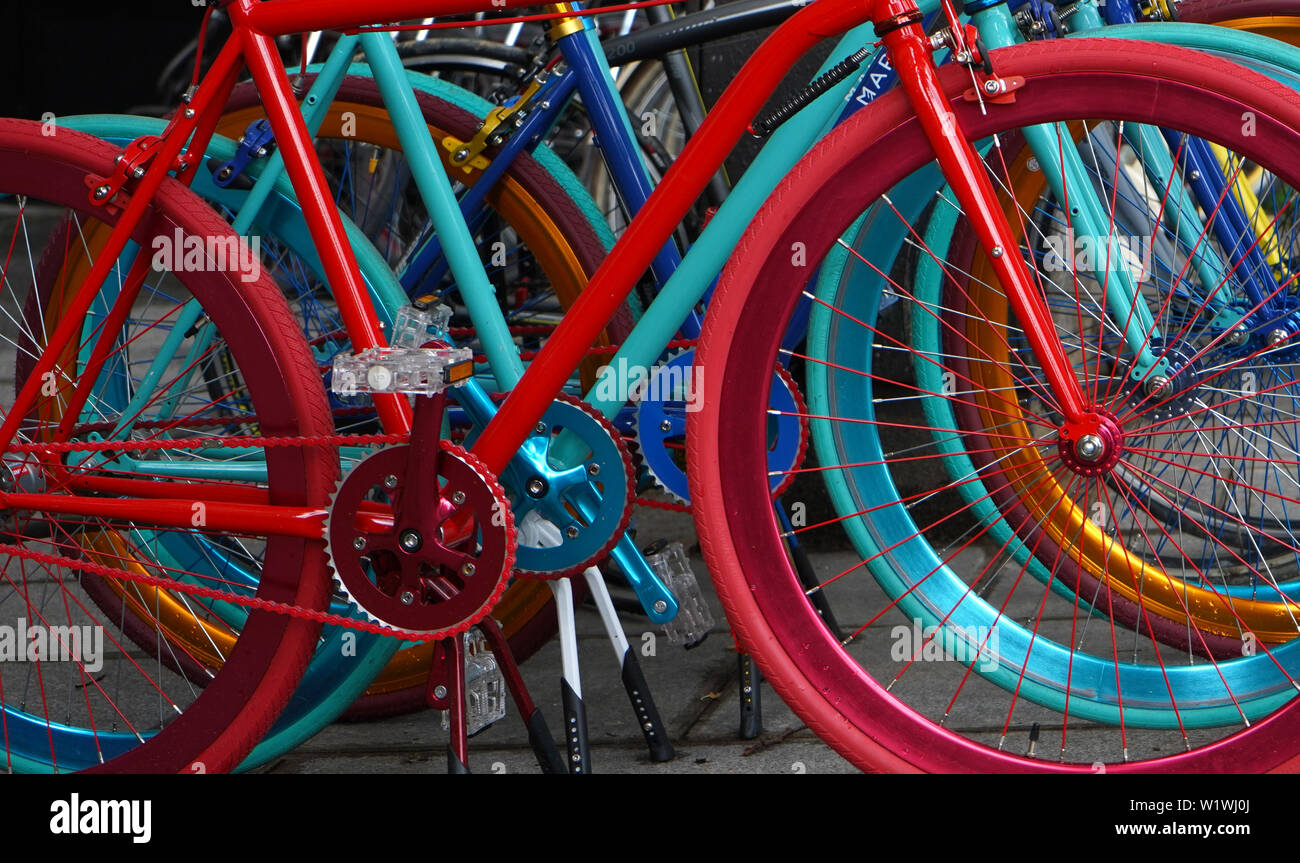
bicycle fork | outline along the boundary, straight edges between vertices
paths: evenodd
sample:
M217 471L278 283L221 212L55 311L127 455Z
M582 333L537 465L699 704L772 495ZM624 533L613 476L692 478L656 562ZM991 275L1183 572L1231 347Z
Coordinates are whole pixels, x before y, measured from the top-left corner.
M1023 328L1064 419L1060 433L1062 445L1071 440L1078 456L1088 461L1100 460L1118 442L1118 429L1104 417L1092 412L1056 331L1052 316L1038 287L1034 284L980 157L963 134L943 92L932 61L930 43L920 24L920 11L902 13L876 24L876 29L900 74L900 81L942 169L990 261Z

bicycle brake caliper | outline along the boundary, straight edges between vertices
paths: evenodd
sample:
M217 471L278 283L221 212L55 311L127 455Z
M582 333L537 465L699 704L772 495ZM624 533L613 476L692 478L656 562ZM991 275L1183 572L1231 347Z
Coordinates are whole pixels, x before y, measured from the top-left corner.
M532 110L531 101L549 77L544 71L539 73L528 87L513 104L491 110L472 138L467 143L453 136L444 137L442 146L451 154L450 159L452 165L469 174L474 169L485 169L489 163L481 154L490 146L498 146L523 125Z
M1024 86L1026 80L1021 76L1000 77L994 68L990 53L979 38L978 30L968 23L959 28L946 28L931 36L931 46L935 51L946 47L950 49L956 62L975 68L979 67L983 73L983 80L975 87L967 89L963 94L963 99L968 102L981 102L999 104L1006 104L1015 102L1015 92Z
M131 183L143 177L156 152L156 147L162 140L157 136L141 136L128 144L122 153L114 158L114 171L107 177L99 177L93 174L86 175L85 182L90 191L90 199L93 204L103 206L113 205L119 207L125 205L125 201L115 202L115 197Z
M1026 80L1021 76L1000 77L996 75L989 75L981 82L979 92L973 87L966 90L963 94L963 99L968 102L981 102L999 104L1006 104L1015 102L1015 92L1024 86Z
M266 157L275 145L274 136L268 121L260 118L249 125L239 140L239 147L233 159L213 167L213 181L218 187L227 188L241 179L244 171L253 159ZM251 189L251 181L244 177L239 187L246 186Z

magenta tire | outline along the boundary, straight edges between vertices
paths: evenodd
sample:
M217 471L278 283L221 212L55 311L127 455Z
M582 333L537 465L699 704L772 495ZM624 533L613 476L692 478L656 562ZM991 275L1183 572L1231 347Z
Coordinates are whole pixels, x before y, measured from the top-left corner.
M707 369L704 410L692 418L688 440L692 500L706 560L734 631L788 704L830 745L863 770L947 772L1090 771L1091 765L1061 765L1002 752L953 733L901 703L854 661L820 622L789 562L765 494L765 475L751 466L761 464L764 441L761 424L736 418L763 416L767 398L766 377L807 274L791 272L790 242L805 242L808 262L819 262L852 218L899 180L930 160L930 149L903 96L895 91L826 137L779 186L743 239L722 278L705 327L699 362ZM1211 58L1156 44L1116 51L1113 43L1082 41L1019 46L994 53L1000 73L1024 75L1028 83L1016 102L981 115L978 107L959 98L971 81L965 69L944 68L939 73L959 122L973 140L1027 124L1063 119L1062 105L1075 117L1103 117L1140 122L1179 117L1184 131L1215 138L1217 129L1238 128L1244 104L1261 119L1260 136L1239 146L1245 155L1292 168L1280 176L1295 188L1300 157L1300 110L1291 91ZM1296 768L1300 715L1293 701L1248 729L1188 753L1106 767L1112 771L1254 772Z

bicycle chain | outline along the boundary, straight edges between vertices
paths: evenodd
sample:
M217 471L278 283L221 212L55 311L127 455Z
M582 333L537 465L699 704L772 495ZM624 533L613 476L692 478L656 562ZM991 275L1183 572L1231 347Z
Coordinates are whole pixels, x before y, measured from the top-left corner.
M0 542L0 553L48 566L58 566L99 576L135 582L150 587L187 593L200 598L231 603L259 610L411 641L436 641L441 635L412 633L364 620L255 597L245 597L219 590L125 570L60 555L34 551L20 546ZM26 454L52 454L72 452L133 452L214 448L312 446L327 447L391 445L410 443L410 433L376 433L355 435L279 436L252 435L134 440L72 441L10 444L7 451ZM226 418L195 418L185 421L187 425L222 425L257 422L254 415ZM638 498L636 504L680 511L689 511L689 507ZM139 421L136 428L156 428L174 425L168 421ZM675 340L667 348L695 345L695 340ZM618 345L592 349L589 353L615 353ZM89 426L74 431L88 434Z
M55 565L105 577L141 583L150 587L187 593L206 599L241 605L257 610L279 613L324 624L340 626L380 635L396 637L404 640L433 641L445 636L438 634L410 633L367 621L256 597L245 597L215 589L175 581L157 576L136 573L88 561L31 550L20 546L0 543L0 554L25 559L48 566Z
M293 446L315 446L333 448L345 446L367 446L389 444L409 443L410 433L387 433L383 434L296 436L261 436L253 435L132 440L77 441L30 443L14 443L7 448L10 453L37 453L147 451L175 449L228 448L258 446L271 448Z

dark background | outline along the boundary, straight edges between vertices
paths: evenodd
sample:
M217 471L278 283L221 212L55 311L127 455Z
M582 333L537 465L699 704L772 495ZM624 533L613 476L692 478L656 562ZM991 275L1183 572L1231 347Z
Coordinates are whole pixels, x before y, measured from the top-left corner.
M4 0L0 31L0 115L39 119L43 113L131 112L156 107L156 84L164 67L197 36L204 11L189 0L106 0L94 2L64 0ZM705 45L691 52L707 105L712 104L770 29ZM758 144L746 136L727 164L734 179L758 149ZM787 83L806 81L830 46L804 58ZM770 103L769 110L784 101L788 85Z
M104 0L96 3L61 0L4 0L0 25L0 115L37 119L46 111L58 115L93 112L119 112L154 101L155 82L165 64L196 36L205 10L186 0Z

